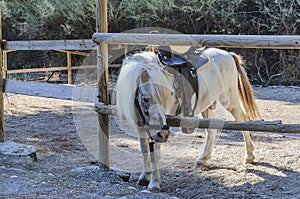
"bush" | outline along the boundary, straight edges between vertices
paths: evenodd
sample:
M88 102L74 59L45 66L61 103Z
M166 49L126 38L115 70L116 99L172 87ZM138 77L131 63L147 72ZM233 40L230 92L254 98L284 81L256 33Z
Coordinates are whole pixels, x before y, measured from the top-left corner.
M155 3L147 1L123 1L119 0L109 4L110 11L109 12L110 25L109 29L113 32L123 31L128 29L146 27L162 27L172 29L183 33L204 34L247 34L270 35L300 35L300 12L299 14L300 6L299 1L295 0L288 1L284 0L269 1L263 0L210 0L206 1L192 0L170 0L166 1L156 0ZM299 50L286 50L234 49L244 56L247 66L247 71L251 79L252 83L265 85L274 84L300 85L299 64L300 57Z
M91 38L92 33L95 32L95 0L29 0L25 1L13 0L8 0L4 2L3 9L3 38L8 40L43 39L87 39Z
M270 35L300 35L300 4L299 0L278 0L274 1L260 0L157 0L150 1L143 0L114 0L108 2L109 32L120 32L135 28L152 27L160 27L175 30L182 33L203 34L247 34ZM6 0L3 6L3 34L5 39L12 40L37 39L89 39L95 31L95 0L30 0L26 1L12 0ZM300 57L299 50L280 50L242 49L233 49L243 55L247 64L247 71L253 83L266 85L272 84L300 85L299 63Z

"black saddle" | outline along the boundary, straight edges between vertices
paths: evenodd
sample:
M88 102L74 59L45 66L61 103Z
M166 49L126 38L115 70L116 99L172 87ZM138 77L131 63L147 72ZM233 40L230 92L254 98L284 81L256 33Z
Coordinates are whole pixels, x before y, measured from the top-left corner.
M197 70L209 62L209 59L202 53L201 52L206 49L204 48L199 51L199 49L194 49L192 48L189 50L184 54L180 54L172 51L172 49L168 46L158 46L156 48L159 59L162 64L171 67L176 67L174 66L181 67L185 67L186 64L190 64L195 70Z
M187 63L188 63L188 60L181 55L176 53L173 53L170 47L171 46L158 46L157 48L158 52L158 56L160 60L161 63L170 67L178 66L182 66Z

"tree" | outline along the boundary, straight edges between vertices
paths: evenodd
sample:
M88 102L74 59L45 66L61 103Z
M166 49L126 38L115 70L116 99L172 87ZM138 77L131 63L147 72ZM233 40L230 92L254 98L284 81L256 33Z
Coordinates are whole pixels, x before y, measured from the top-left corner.
M158 27L170 29L183 33L204 34L247 34L270 35L300 35L300 4L299 0L279 0L273 1L259 0L153 0L108 0L108 6L109 32L121 32L135 28L152 27ZM95 0L28 0L24 1L16 0L4 0L3 11L3 38L10 40L41 39L90 39L95 30ZM240 50L234 49L245 57L247 65L247 71L251 78L252 82L260 84L282 83L287 84L300 84L299 63L300 55L298 50L264 50L242 49Z
M95 31L95 0L29 0L25 1L13 0L6 0L4 3L3 21L4 37L9 40L28 39L60 39L83 38L90 38L93 31Z

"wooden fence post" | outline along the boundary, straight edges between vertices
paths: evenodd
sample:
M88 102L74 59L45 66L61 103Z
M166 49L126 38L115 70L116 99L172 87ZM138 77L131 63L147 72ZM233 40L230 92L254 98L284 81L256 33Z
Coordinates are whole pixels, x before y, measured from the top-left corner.
M67 66L68 80L68 84L72 84L72 65L71 56L72 56L71 52L67 52Z
M2 44L2 2L0 2L0 46L1 44L0 49L0 142L4 142L5 140L4 122L4 106L3 91L4 87L3 82L3 62L2 57L3 53Z
M108 97L108 44L102 42L97 49L97 65L98 75L97 73L98 79L98 101L107 105L109 104ZM98 115L99 127L100 127L99 132L99 166L104 169L109 169L109 119L107 114L103 114L99 113ZM97 32L103 32L108 33L107 16L107 0L96 0L97 19L96 17Z
M7 69L8 71L7 66L8 68L7 61L7 54L8 52L7 51L3 51L3 78L6 79L7 77Z

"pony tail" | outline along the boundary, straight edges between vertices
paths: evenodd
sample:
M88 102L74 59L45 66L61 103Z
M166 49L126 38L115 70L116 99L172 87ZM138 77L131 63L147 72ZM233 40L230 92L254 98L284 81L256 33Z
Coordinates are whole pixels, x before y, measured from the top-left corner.
M244 68L242 67L243 62L242 58L238 55L234 53L230 53L234 59L238 73L238 87L240 99L241 100L246 114L248 118L253 120L261 118L256 104L255 99L251 85Z

